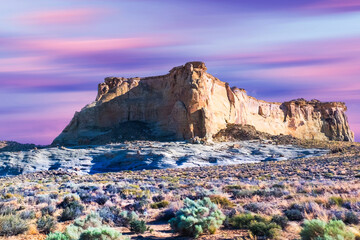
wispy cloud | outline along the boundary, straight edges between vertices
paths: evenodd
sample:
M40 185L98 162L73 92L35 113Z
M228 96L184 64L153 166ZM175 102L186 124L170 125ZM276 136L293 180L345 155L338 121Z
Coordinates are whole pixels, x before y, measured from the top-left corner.
M98 8L81 8L77 9L65 9L57 10L59 9L53 10L54 9L48 10L44 10L40 11L32 12L16 17L16 20L23 24L32 25L41 25L39 26L54 25L89 24L96 20L109 13L109 10Z
M338 12L345 11L360 11L360 2L357 0L324 0L320 1L315 1L311 3L304 6L303 9L306 10L321 10Z
M343 39L321 41L312 41L293 43L285 45L264 47L256 51L248 53L232 53L215 56L209 58L219 62L218 64L225 63L229 66L233 66L233 72L238 72L241 77L264 79L270 79L273 81L288 83L290 81L305 84L334 83L337 87L341 78L341 84L348 83L352 83L357 81L356 76L360 76L360 70L358 67L360 64L360 38L345 38ZM239 71L235 71L236 67L241 67Z
M48 56L39 56L17 57L13 57L9 56L11 57L6 57L0 58L0 73L13 72L18 72L16 73L23 72L44 71L49 71L59 67L54 65L49 64L49 62L52 58Z
M83 39L63 38L29 38L25 39L21 38L14 38L2 39L0 42L1 45L6 45L7 48L15 51L36 52L48 52L55 53L60 55L82 53L87 53L110 50L133 49L166 46L166 45L175 44L179 42L164 35L162 36L136 37L132 38L87 38Z
M101 74L106 75L106 71L117 69L122 70L136 66L140 68L147 62L146 65L160 63L156 60L156 56L161 56L168 59L172 57L166 57L161 49L171 47L178 47L188 41L179 40L170 35L159 35L157 36L151 36L127 38L86 38L82 39L74 38L23 38L15 37L2 38L0 41L0 48L7 52L0 59L0 73L25 73L36 74L41 73L52 74L82 72L82 74L95 75L97 76ZM34 84L40 81L35 80Z

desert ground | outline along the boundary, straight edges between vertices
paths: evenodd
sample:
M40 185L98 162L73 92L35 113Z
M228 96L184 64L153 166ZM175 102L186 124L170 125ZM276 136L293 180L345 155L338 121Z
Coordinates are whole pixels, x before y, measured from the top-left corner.
M0 229L1 239L46 239L48 232L65 232L68 226L92 214L104 225L122 233L122 239L192 239L173 231L168 221L183 207L185 199L197 201L208 197L224 215L224 220L216 231L203 233L198 238L203 239L299 239L305 220L318 219L326 222L334 219L343 221L347 232L351 232L352 236L344 239L358 239L360 235L359 217L360 213L360 143L328 142L326 147L331 150L328 154L321 156L283 161L272 161L222 166L217 166L113 172L89 175L78 174L59 170L38 172L0 179L1 192L0 197L0 222L12 215L17 226ZM254 221L274 224L277 234L255 236L256 230L250 230L245 219L250 217ZM145 230L141 232L128 224L132 218L144 222ZM74 207L70 213L65 209L70 206Z

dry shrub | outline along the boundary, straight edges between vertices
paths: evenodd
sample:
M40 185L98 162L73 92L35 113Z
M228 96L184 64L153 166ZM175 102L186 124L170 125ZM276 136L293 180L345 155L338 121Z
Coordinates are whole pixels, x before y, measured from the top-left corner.
M31 224L30 226L29 224L29 228L27 232L28 235L35 235L39 234L39 233L36 226L34 224Z

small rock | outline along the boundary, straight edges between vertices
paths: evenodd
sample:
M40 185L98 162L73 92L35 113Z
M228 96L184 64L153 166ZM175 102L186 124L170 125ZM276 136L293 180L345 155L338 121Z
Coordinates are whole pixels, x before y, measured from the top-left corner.
M237 143L234 144L230 147L234 149L235 147L236 149L241 148L241 145Z

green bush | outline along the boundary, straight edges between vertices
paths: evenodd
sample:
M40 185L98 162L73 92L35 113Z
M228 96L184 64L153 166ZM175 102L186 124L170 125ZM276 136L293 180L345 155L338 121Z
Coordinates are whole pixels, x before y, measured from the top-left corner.
M354 234L349 231L341 220L333 220L327 223L323 221L316 219L311 220L305 220L303 228L300 234L302 240L354 240L355 238Z
M360 221L358 216L353 212L351 211L349 211L345 213L345 217L344 222L347 224L359 224Z
M60 208L63 208L64 209L74 202L75 202L79 200L79 197L74 195L68 195L70 196L65 196L63 199L63 200L60 204L56 205Z
M270 220L260 215L256 215L258 214L254 215L254 217L255 221L259 222L270 223Z
M74 225L73 223L72 225L70 225L66 228L64 233L68 238L70 240L77 240L80 236L81 234L85 229L82 228Z
M28 211L25 211L21 212L19 216L24 220L30 219L34 219L36 216L34 211L32 210Z
M248 229L250 225L251 222L255 220L255 218L252 214L248 213L246 214L242 214L236 215L232 217L229 219L229 223L233 228L240 229Z
M21 234L27 231L28 229L28 224L25 220L21 219L18 215L6 215L4 216L0 216L0 236L11 236Z
M126 227L129 227L131 222L135 220L138 220L139 218L137 214L133 211L123 211L120 213L121 221L122 223L120 224Z
M121 210L115 206L110 207L106 206L99 209L98 208L98 213L102 220L107 223L111 223L115 225L116 226L122 226L122 218L120 215Z
M77 240L80 236L82 232L83 232L89 228L98 228L102 226L102 222L101 219L98 214L94 213L90 213L83 219L76 219L73 224L70 225L66 228L65 233L69 239L73 240Z
M69 240L69 239L65 234L58 232L54 233L50 233L45 240Z
M68 203L64 209L60 217L61 222L62 221L73 220L82 215L84 208L83 204L82 206L78 201L73 201L69 203Z
M169 222L171 227L174 231L186 236L197 237L204 233L208 233L213 234L222 224L225 219L224 214L218 209L216 204L212 203L210 199L206 197L206 198L197 201L193 201L188 198L184 200L184 207L177 212L176 217L171 219Z
M133 211L120 211L122 210L116 207L102 207L102 208L98 210L98 213L104 222L113 224L116 226L120 226L129 227L131 222L139 219L138 215Z
M163 201L157 202L151 204L150 207L154 209L158 209L167 207L169 204L169 202L164 200Z
M81 233L79 240L117 240L121 239L121 233L117 231L114 229L107 227L102 227L98 228L90 228Z
M276 238L279 234L281 227L275 222L272 220L278 220L277 217L271 219L271 221L259 215L253 215L249 213L245 213L247 214L242 214L236 215L229 219L229 222L231 226L237 229L249 229L254 236L261 237L271 238L272 239Z
M279 234L279 232L281 228L280 226L274 223L252 221L249 227L249 229L253 235L260 237L264 237L272 239L276 238Z
M47 240L117 240L124 239L119 232L114 229L102 225L101 219L97 213L92 213L88 215L83 219L76 219L73 224L67 227L64 233L56 233L48 235Z
M99 204L99 205L103 205L109 200L109 196L104 195L100 195L95 198L95 202Z
M16 214L16 210L13 206L3 205L5 204L0 204L0 215L14 215Z
M300 210L296 209L289 209L291 210L286 210L285 213L286 217L291 221L302 221L304 218L303 214Z
M41 209L42 216L44 216L48 215L53 216L54 212L55 214L56 208L54 206L48 205L50 206L46 206L42 208Z
M146 222L142 220L134 220L130 222L130 230L138 234L143 234L147 229Z
M285 216L278 215L274 215L271 220L271 222L275 223L280 226L281 226L282 230L283 229L288 225L288 221L289 221L287 217Z
M47 234L51 232L55 229L56 223L55 219L52 217L48 216L44 216L37 220L37 228L39 231L39 232Z

